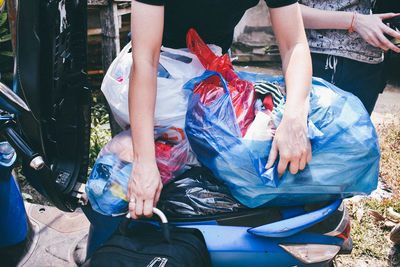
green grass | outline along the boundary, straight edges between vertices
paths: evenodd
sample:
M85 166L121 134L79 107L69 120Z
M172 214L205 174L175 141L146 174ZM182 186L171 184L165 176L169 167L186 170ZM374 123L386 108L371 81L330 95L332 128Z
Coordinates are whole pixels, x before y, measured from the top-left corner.
M380 175L380 179L390 187L393 193L391 198L380 201L370 198L366 198L358 202L347 201L346 206L348 209L352 222L351 236L353 240L353 253L349 256L339 257L340 261L344 259L348 263L343 266L354 266L356 259L362 259L376 262L377 259L383 265L387 261L389 252L393 244L389 239L389 235L391 228L386 227L383 221L376 221L369 211L376 211L385 218L389 220L388 209L391 206L395 211L400 213L400 196L399 192L400 186L400 115L395 115L392 120L376 126L381 150Z
M90 148L89 157L89 168L92 168L96 160L97 156L101 149L111 138L111 132L108 113L105 104L104 98L100 92L96 92L93 97L93 104L91 110L92 117L91 126Z
M352 237L354 246L352 255L355 257L364 257L384 260L387 256L391 246L392 245L388 238L390 228L387 228L382 221L376 221L373 216L368 212L375 211L387 218L387 209L392 206L397 206L391 201L385 201L381 202L372 199L368 199L356 203L347 203L347 207L349 211L352 221L351 237ZM356 213L362 211L363 213L362 217Z
M377 126L377 131L379 139L381 150L381 156L380 175L381 179L391 186L396 196L397 200L400 187L400 121L400 115L395 115L392 120L385 123Z

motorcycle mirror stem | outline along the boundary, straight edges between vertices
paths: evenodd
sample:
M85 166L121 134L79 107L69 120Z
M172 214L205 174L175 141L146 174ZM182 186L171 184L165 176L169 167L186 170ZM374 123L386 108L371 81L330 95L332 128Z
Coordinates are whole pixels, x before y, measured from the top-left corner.
M15 123L11 121L6 121L8 122L3 123L0 128L2 135L4 135L7 140L18 153L27 159L33 169L38 170L42 168L45 164L43 159L38 153L34 152L18 133L14 129L14 125ZM4 110L12 114L26 112L30 112L30 110L26 103L16 94L9 88L4 84L0 82L0 95L1 105Z

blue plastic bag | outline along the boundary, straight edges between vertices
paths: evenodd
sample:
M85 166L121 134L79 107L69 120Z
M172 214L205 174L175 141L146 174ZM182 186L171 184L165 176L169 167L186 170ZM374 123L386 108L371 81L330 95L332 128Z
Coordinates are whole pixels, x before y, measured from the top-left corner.
M125 162L121 161L117 155L112 154L102 156L97 159L86 185L86 192L90 201L92 208L96 211L104 215L120 215L128 211L128 201L126 197L128 183L132 169L132 163Z
M214 175L228 186L233 196L243 204L251 208L269 205L298 205L312 202L336 199L361 194L368 194L376 188L378 179L380 152L376 133L369 116L358 98L321 79L313 78L310 100L310 108L308 121L310 138L312 147L312 159L305 169L292 176L288 171L279 179L277 174L276 165L268 170L264 168L267 161L272 141L256 141L243 139L236 121L235 115L226 84L221 75L215 72L206 71L202 76L193 79L185 85L185 89L193 90L196 84L214 75L218 75L227 92L210 105L206 106L201 103L197 94L190 95L185 129L193 150L201 162L213 171ZM283 84L284 78L267 75L239 72L240 78L253 82L262 81L268 81ZM277 110L276 114L278 118L283 114Z

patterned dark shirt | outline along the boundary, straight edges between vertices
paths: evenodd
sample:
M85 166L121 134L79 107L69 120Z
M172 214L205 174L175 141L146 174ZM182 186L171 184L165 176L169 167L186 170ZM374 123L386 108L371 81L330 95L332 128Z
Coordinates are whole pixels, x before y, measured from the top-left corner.
M350 36L347 30L319 30L307 29L306 32L309 42L310 49L312 53L328 54L352 59L357 61L374 64L379 63L383 61L383 51L379 48L372 46L362 39L362 37L357 32L353 32ZM372 0L347 0L343 1L331 0L300 0L299 3L310 7L324 10L339 11L347 11L351 12L355 11L361 14L370 14L372 2Z

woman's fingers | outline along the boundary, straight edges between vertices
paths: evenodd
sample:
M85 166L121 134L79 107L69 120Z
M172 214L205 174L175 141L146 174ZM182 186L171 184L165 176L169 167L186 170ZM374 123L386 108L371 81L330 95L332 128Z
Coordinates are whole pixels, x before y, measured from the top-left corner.
M290 161L289 166L289 171L291 174L295 174L297 173L299 169L299 165L300 159L298 158L294 158L294 159Z
M133 192L133 187L134 187L133 183L134 183L132 179L131 178L128 182L127 193L127 198L129 202L128 209L129 209L130 217L134 219L136 219L136 197Z
M136 200L133 198L131 198L129 202L129 207L128 205L130 216L131 218L136 219L137 219L136 212Z
M377 16L383 20L388 19L395 17L400 16L400 13L385 13L381 14L376 14Z
M303 170L305 167L307 163L307 153L304 153L300 159L299 164L299 170Z
M149 199L151 200L146 200L144 201L143 210L143 215L147 217L151 217L153 214L153 206L154 202L153 199Z
M386 25L385 24L382 28L383 31L387 34L395 38L400 39L400 32L398 32L394 30Z
M285 172L287 168L289 161L284 157L280 157L278 164L278 174L280 178Z
M163 184L161 183L159 183L158 189L157 189L154 200L153 205L155 208L159 200L163 186Z
M143 216L143 211L144 203L143 199L139 198L136 200L135 209L135 217L138 218L142 216Z
M275 140L272 143L271 148L268 159L267 163L265 167L267 169L271 168L273 165L277 157L278 153L278 151Z
M384 25L382 29L384 33L385 33L393 37L393 38L400 39L400 33L396 31L385 25ZM392 50L398 53L400 53L400 48L395 45L391 42L384 36L382 38L382 35L380 39L384 38L383 43L384 41L384 44L387 48Z
M377 37L380 43L380 48L381 48L386 51L389 49L390 49L398 53L400 52L400 48L399 48L396 46L391 42L381 33Z
M312 149L310 141L308 141L307 147L307 151L306 162L309 163L311 161L312 157Z

